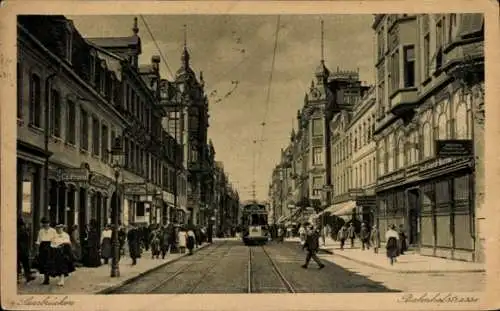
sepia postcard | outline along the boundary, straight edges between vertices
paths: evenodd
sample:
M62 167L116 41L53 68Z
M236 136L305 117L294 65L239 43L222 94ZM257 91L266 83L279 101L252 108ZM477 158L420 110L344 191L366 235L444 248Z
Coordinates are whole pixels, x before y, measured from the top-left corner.
M499 29L498 1L387 1L3 1L0 6L0 112L1 308L11 310L490 310L499 308L500 221L496 186L499 182Z

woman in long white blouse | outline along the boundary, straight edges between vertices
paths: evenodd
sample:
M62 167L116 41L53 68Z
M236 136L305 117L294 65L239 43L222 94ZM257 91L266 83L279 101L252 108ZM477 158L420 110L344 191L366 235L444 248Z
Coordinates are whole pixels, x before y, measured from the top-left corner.
M56 233L53 237L50 244L51 251L49 271L49 275L52 277L59 277L59 281L57 285L62 286L64 285L65 276L68 276L71 272L75 271L73 260L73 255L72 251L70 238L68 234L63 231L64 225L60 224L56 226Z
M51 251L50 253L51 248L50 245L52 241L56 234L56 230L54 228L50 227L48 219L44 216L41 220L42 228L39 230L36 243L38 247L37 252L37 266L39 273L44 275L44 279L43 284L45 285L49 284L50 277L49 276L48 265L50 261Z
M112 256L112 247L111 243L112 233L111 226L107 224L101 234L101 256L104 260L104 264L108 264L109 260Z

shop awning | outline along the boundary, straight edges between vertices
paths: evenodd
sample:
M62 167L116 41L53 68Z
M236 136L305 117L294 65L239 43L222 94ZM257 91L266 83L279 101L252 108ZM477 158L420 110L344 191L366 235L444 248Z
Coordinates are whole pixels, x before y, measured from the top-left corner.
M353 210L356 208L356 202L352 200L349 201L337 204L339 206L333 214L333 215L338 216L342 216L351 215Z

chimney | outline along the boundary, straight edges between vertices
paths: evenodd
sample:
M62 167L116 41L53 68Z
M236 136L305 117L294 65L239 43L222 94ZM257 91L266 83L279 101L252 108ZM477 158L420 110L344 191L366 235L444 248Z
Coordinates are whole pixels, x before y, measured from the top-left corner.
M160 56L156 55L153 55L151 59L151 61L154 72L158 72L159 70Z

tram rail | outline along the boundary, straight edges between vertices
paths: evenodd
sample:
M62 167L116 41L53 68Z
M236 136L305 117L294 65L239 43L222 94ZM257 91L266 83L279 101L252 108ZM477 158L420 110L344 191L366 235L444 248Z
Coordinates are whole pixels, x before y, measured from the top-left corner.
M191 263L186 264L182 266L174 272L167 277L155 283L154 280L144 280L144 278L141 278L140 282L154 283L150 286L146 287L148 288L143 289L138 286L139 288L135 290L129 287L134 284L134 282L115 289L107 294L133 293L152 294L159 291L163 287L180 275L188 271L192 267L199 263L200 259ZM218 260L215 264L209 267L197 283L192 286L186 293L193 293L203 280L205 276L209 274L215 267L219 263ZM224 242L215 246L211 251L203 255L201 261L205 258L209 257L213 254L223 246L224 246L228 243ZM145 273L144 277L152 275L158 275L158 270ZM162 269L168 269L171 263L167 263ZM226 257L231 248L229 248L222 257Z
M265 246L261 245L262 246L257 246L262 249L272 268L275 274L278 278L288 293L296 293L296 291L292 284L288 281L281 271L276 263L267 251ZM251 294L255 292L256 288L254 287L253 280L252 259L253 261L253 248L249 246L249 254L247 274L248 274L247 279L248 277L247 293Z

